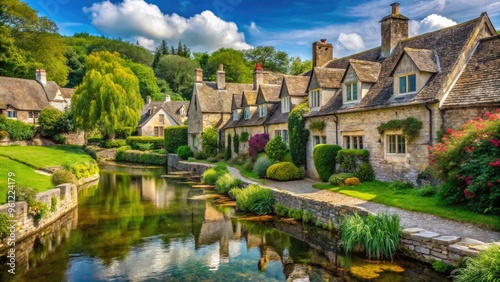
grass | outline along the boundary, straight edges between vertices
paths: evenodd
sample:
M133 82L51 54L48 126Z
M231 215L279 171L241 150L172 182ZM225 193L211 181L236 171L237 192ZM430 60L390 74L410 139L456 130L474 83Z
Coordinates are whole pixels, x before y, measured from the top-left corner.
M196 159L190 157L187 161L190 162L195 162L209 164L214 165L219 163L223 163L230 167L236 168L241 173L243 177L262 183L262 181L255 172L246 170L242 165L238 165L230 164L224 161L217 162L215 163L204 160L200 160Z
M472 212L466 206L447 205L441 202L438 197L418 197L419 189L394 190L389 188L389 184L378 181L372 182L365 182L356 187L342 186L340 187L329 184L322 183L313 185L313 187L343 194L364 200L400 208L405 210L425 213L448 219L464 222L471 223L498 231L500 231L500 216L480 214Z
M24 164L33 168L38 169L46 167L61 166L67 162L72 163L92 161L92 159L80 146L64 145L59 146L12 146L0 147L0 155Z
M15 173L15 180L16 186L24 186L36 189L40 192L53 188L53 186L50 180L50 176L43 175L35 172L33 168L7 158L0 156L0 204L6 203L6 196L8 188L8 173L11 172Z

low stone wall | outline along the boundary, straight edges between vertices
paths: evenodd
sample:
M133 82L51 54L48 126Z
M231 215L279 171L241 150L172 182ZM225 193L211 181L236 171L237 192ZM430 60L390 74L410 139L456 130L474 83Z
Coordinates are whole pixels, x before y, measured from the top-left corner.
M49 211L47 216L37 222L28 212L28 206L26 202L16 202L15 204L12 221L15 226L15 231L10 234L0 242L0 251L8 246L9 240L10 238L15 239L15 242L19 242L28 237L41 230L55 221L73 209L77 207L78 203L77 188L74 184L62 184L53 189L37 194L35 199L48 205ZM10 215L9 208L12 208L12 203L0 206L0 213L6 214ZM50 211L53 197L57 198L57 205L54 212Z
M207 169L211 167L209 164L195 163L186 162L184 161L175 154L168 154L167 157L167 167L170 169L174 169L178 171L190 171L195 174L203 174Z

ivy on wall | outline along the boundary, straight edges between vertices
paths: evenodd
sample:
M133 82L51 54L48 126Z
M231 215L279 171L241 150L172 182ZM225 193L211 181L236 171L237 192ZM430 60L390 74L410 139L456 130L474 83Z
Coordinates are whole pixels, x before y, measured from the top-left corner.
M247 142L249 138L249 133L247 132L241 132L240 138L240 142Z
M410 142L416 139L419 135L419 133L423 126L422 122L413 117L407 117L409 118L398 120L400 119L391 120L378 126L377 129L380 135L383 135L384 132L388 130L402 130L402 135Z
M317 121L312 121L309 126L309 130L313 130L322 131L325 129L326 125L325 121L323 120L315 120Z

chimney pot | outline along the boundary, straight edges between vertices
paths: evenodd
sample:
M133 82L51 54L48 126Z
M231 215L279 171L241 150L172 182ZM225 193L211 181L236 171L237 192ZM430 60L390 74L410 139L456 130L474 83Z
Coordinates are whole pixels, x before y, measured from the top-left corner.
M326 43L327 39L321 39L319 40L323 43Z
M257 71L262 71L263 69L261 64L260 63L256 63L254 70L254 72Z
M392 14L397 15L399 14L399 6L400 4L396 2L392 4L391 3L392 10Z

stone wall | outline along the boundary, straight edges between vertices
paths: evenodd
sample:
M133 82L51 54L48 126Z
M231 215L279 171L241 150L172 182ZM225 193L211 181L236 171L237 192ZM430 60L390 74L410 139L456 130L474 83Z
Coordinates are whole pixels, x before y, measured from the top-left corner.
M207 164L197 163L192 163L186 162L184 161L175 154L168 154L167 157L167 166L169 171L173 169L173 170L182 171L190 171L193 173L202 175L207 169L211 167L211 166Z
M443 117L444 123L443 125L444 129L452 129L456 130L461 128L461 126L465 124L470 120L477 120L478 117L485 119L485 112L495 113L499 107L491 106L489 107L473 107L463 108L443 110Z
M37 194L35 199L48 205L49 211L46 217L38 221L34 220L32 216L28 214L28 206L26 202L16 202L15 207L14 218L11 219L15 221L15 241L19 242L28 237L38 232L52 223L68 212L77 207L78 203L77 188L74 184L62 184L53 189ZM0 205L0 213L9 214L9 204ZM0 242L0 250L1 250L7 247L9 236ZM54 212L50 211L52 203L52 197L57 198L57 205Z
M66 138L66 144L75 145L84 145L85 143L85 135L83 131L79 131L81 132L73 133L63 133L62 136Z

